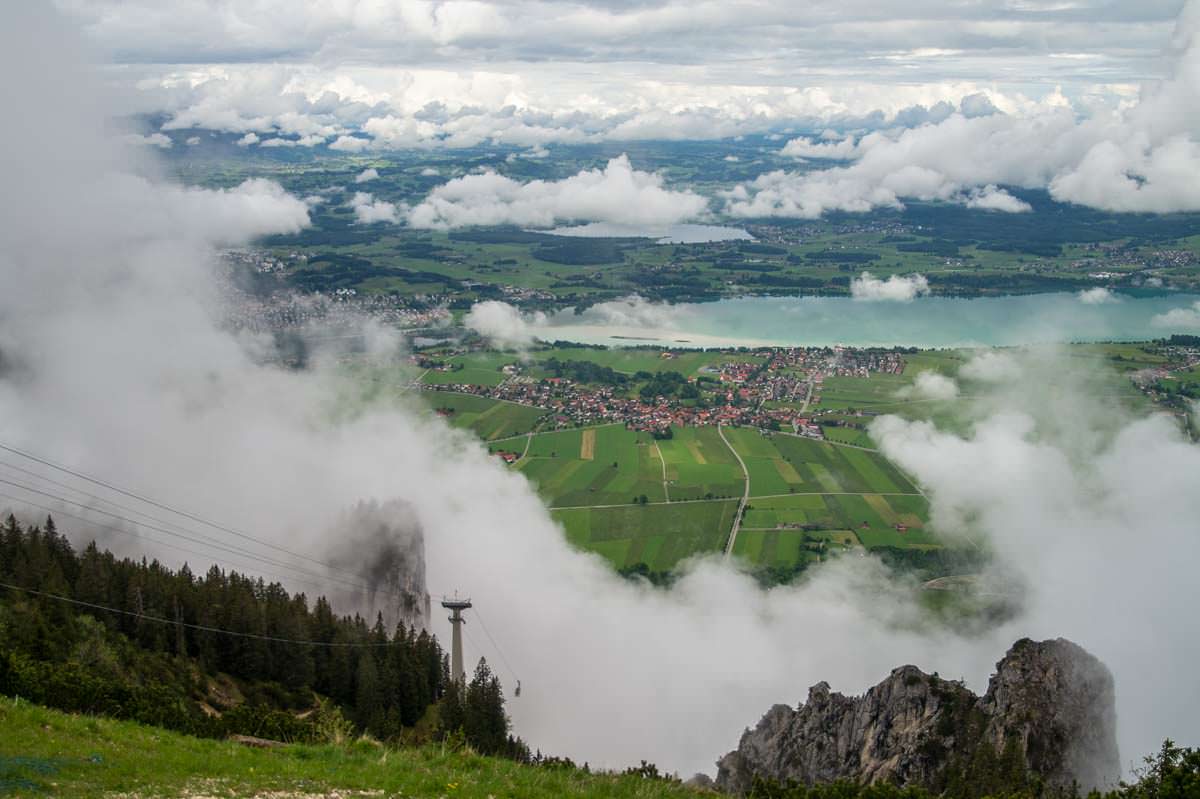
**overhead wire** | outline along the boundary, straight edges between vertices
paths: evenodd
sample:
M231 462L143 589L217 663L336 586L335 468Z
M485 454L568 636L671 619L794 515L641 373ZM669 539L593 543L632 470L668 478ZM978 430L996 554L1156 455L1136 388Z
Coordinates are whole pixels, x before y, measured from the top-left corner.
M334 565L258 538L233 528L156 500L134 491L120 487L110 482L83 473L7 444L0 442L0 449L30 460L123 495L198 523L237 537L323 567L332 571L344 571Z
M219 541L207 535L108 498L100 496L4 461L0 461L0 466L20 472L49 484L156 522L160 527L11 480L0 478L0 483L81 508L88 512L99 513L122 522L182 539L204 547L208 547L259 563L263 563L302 575L285 578L323 588L325 583L314 583L303 576L338 583L355 589L400 598L405 595L386 589L375 588L327 574L319 574L290 563ZM357 575L323 561L272 543L104 480L67 467L0 441L0 449L105 489L225 533L352 577ZM215 559L211 553L198 552L112 525L107 525L26 499L0 493L3 497L75 519L99 528L130 535L190 554ZM516 672L476 607L476 616L487 639L510 675L519 683ZM426 587L426 594L437 593Z
M51 593L0 582L0 587L69 603L75 605L164 624L174 625L205 632L283 643L313 646L342 647L379 647L395 645L396 641L378 642L328 642L300 639L295 639L229 630L210 626L191 623L125 610Z
M350 582L336 576L320 574L234 546L220 543L207 539L198 539L189 535L154 525L128 518L104 509L91 507L65 497L0 477L0 483L76 506L93 513L99 513L120 521L186 540L193 543L214 548L228 553L237 555L310 576L333 581L361 590L371 590L366 585Z
M479 621L481 628L488 639L512 678L519 684L519 680L515 671L499 645L491 634L482 616L477 608L473 607L476 619Z
M255 572L284 581L307 585L319 589L327 589L329 584L290 575L286 577L263 570L260 566L236 562L228 558L220 559L210 553L202 552L157 539L130 529L110 525L65 511L61 509L0 491L0 497L19 503L44 510L51 514L68 518L99 529L148 541L176 551L206 559L218 566L233 567Z

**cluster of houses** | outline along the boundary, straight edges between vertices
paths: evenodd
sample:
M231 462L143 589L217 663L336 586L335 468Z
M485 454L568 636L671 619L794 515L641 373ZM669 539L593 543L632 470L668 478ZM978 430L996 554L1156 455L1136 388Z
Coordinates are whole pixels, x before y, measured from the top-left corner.
M824 437L820 425L806 407L819 399L820 384L828 374L865 376L871 372L897 374L904 370L904 358L897 352L821 348L817 349L781 348L756 351L756 361L730 361L700 370L718 381L706 402L686 401L673 396L641 397L611 385L581 383L566 377L532 378L518 363L504 366L505 379L496 387L465 383L447 383L427 388L488 397L546 409L558 428L619 422L634 430L662 433L672 426L733 425L783 430L818 439Z

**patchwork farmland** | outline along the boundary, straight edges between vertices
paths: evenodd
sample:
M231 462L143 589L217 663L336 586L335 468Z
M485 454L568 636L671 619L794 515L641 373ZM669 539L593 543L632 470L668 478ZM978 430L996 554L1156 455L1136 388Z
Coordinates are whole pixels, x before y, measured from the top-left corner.
M525 434L534 430L538 423L546 414L545 409L467 394L447 392L426 395L428 400L435 410L454 426L471 430L484 440L489 441Z
M733 553L756 565L789 567L839 547L932 547L938 544L926 528L927 503L908 478L876 452L746 428L725 429L726 446L715 427L672 428L670 438L660 439L616 425L535 434L530 438L527 453L512 466L530 479L574 545L602 555L618 568L643 564L653 571L666 571L691 555L720 552L728 539L746 480L731 446L744 461L750 482L750 497ZM519 439L512 442L517 450L526 443Z

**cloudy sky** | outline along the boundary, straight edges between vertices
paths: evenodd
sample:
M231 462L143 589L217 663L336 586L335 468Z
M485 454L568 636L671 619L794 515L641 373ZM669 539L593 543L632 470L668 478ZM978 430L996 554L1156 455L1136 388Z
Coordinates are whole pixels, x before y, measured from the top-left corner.
M633 0L141 0L58 0L59 8L80 25L119 83L137 87L139 110L167 112L171 128L198 127L329 138L356 132L396 145L427 140L435 130L463 144L493 137L519 144L582 138L710 137L881 113L889 119L902 109L983 94L1002 110L1015 112L1040 102L1071 102L1079 107L1131 98L1143 82L1163 76L1170 64L1169 44L1184 1L1005 0L887 3L871 0L828 2Z

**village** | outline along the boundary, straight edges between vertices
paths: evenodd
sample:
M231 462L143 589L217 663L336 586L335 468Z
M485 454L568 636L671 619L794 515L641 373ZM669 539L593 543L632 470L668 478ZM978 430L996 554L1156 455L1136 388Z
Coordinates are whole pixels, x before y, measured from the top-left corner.
M817 417L823 413L808 410L819 403L823 381L829 376L864 377L874 374L900 375L906 366L902 353L892 350L862 350L837 347L818 348L765 348L746 353L733 350L713 351L714 356L751 355L755 360L725 360L716 356L714 365L701 367L697 376L685 378L687 388L676 393L652 394L633 391L631 384L610 384L579 381L565 376L538 376L531 365L515 361L503 367L505 379L495 386L453 382L425 385L425 389L469 394L541 408L552 414L551 427L560 428L622 422L627 428L669 437L671 427L715 425L740 426L786 431L816 439L824 438ZM414 355L414 362L418 367L453 372L452 366ZM664 351L663 358L672 358L670 351Z

